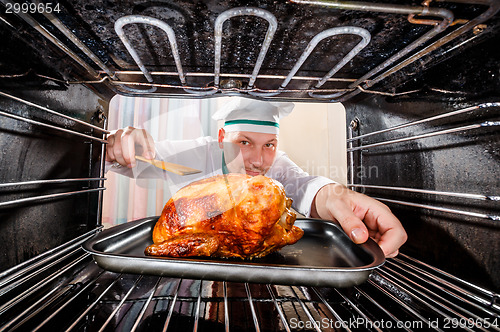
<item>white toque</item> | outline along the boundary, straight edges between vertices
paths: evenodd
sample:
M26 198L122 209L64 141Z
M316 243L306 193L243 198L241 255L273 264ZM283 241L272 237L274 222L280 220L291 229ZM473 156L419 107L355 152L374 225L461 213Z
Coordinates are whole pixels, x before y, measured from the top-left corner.
M278 134L279 130L279 119L290 114L294 107L294 104L290 102L272 102L256 100L246 98L236 97L221 107L212 117L215 120L224 120L224 131L229 132L242 131L263 133Z

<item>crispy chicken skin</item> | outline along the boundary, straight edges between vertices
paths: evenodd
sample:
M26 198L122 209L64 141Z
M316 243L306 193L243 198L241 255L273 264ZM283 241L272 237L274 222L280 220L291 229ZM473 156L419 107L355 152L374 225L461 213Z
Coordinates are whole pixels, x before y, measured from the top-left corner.
M290 210L292 200L286 197L283 185L265 176L252 177L244 174L227 174L196 181L178 191L166 204L160 217L153 230L153 245L148 246L145 251L145 255L176 257L201 256L224 257L236 257L247 259L262 257L287 245L297 242L303 236L303 230L293 225L297 215Z

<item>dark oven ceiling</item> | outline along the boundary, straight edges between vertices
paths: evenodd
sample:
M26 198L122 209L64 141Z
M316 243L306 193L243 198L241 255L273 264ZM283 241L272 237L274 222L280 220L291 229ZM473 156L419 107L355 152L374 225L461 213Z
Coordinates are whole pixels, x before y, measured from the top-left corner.
M324 101L345 101L357 95L381 94L397 97L438 96L442 98L475 98L499 96L499 55L495 49L499 43L499 15L500 1L401 1L368 2L346 1L106 1L61 1L58 12L47 13L38 9L33 12L5 13L9 7L14 12L15 4L8 0L0 0L0 37L4 41L0 53L0 89L26 88L63 89L69 84L84 83L106 97L113 95L210 97L222 95L242 95L261 98Z

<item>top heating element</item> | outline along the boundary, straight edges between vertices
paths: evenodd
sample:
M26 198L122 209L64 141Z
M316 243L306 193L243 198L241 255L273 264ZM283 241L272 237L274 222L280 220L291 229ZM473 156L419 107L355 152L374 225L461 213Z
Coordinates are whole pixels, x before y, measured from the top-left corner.
M429 93L444 97L498 90L498 82L488 74L495 65L486 61L472 61L461 68L453 67L445 76L442 71L433 77L421 77L424 71L452 55L491 37L499 23L493 18L500 6L497 1L430 1L418 6L412 2L369 2L320 0L257 1L250 5L223 1L183 2L120 2L104 7L100 1L72 1L72 7L60 5L57 12L41 6L33 11L13 10L14 3L9 0L0 0L8 11L1 18L12 30L26 31L33 39L45 38L48 49L35 49L31 59L13 59L14 64L1 76L5 78L46 80L52 84L88 84L103 93L116 93L138 96L180 96L198 98L220 95L240 95L258 98L323 101L346 101L359 94L380 94L390 96L415 96ZM63 60L57 73L47 69L42 59L54 53ZM471 71L469 78L456 87L453 81L459 70ZM11 53L19 46L6 34L6 50ZM482 88L477 86L474 77L482 79ZM32 68L35 59L39 66ZM400 85L410 80L407 86Z

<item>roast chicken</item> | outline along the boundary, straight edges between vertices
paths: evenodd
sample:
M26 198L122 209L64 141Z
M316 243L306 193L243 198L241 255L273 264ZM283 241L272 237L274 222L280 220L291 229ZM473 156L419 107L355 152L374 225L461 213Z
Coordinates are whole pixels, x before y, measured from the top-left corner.
M194 182L180 189L166 204L160 217L153 230L153 244L145 249L145 255L176 257L203 256L250 259L264 256L285 246L296 242L303 236L303 230L294 225L296 214L290 209L292 200L286 196L283 186L274 180L264 176L253 177L243 174L229 174L215 176Z

